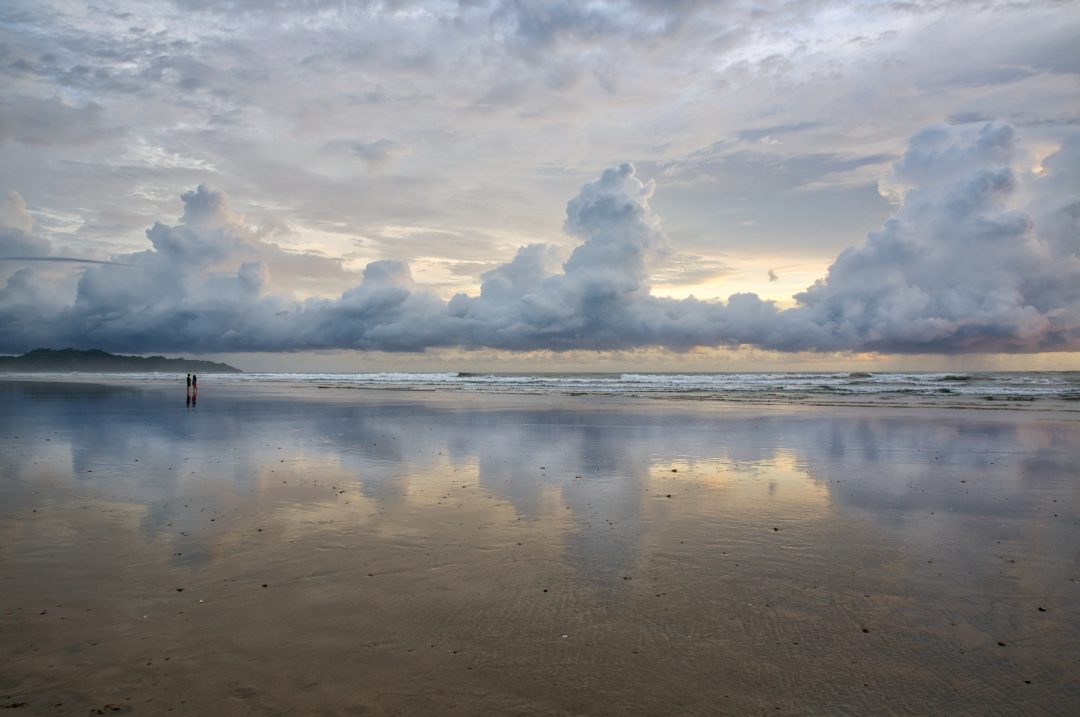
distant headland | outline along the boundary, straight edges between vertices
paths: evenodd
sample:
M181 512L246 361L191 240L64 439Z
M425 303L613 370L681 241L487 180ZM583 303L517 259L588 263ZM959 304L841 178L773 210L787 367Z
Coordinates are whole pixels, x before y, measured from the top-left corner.
M72 371L108 373L147 372L241 373L240 369L223 363L183 358L170 359L160 355L147 357L110 354L101 350L79 350L70 348L59 350L39 348L19 356L0 356L0 372L68 372Z

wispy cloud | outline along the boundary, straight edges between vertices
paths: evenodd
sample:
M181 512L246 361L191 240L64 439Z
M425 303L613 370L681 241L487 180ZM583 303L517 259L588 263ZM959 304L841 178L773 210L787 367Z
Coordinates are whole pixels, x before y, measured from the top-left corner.
M6 256L0 255L0 261L21 262L44 262L75 263L105 265L116 266L134 266L136 265L119 262L78 258L72 257L46 256Z
M381 139L370 142L365 142L354 140L337 139L327 144L327 149L334 151L340 151L356 157L363 161L370 168L381 168L385 166L394 158L409 154L409 148L397 142L387 139Z

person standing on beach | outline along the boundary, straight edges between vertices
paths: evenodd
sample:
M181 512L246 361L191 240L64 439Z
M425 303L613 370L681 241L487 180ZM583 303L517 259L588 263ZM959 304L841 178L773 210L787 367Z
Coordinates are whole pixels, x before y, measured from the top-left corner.
M192 374L191 379L191 385L193 390L197 395L197 375Z
M187 391L190 393L192 385L192 376L190 372L189 374L188 372L186 382L187 380Z

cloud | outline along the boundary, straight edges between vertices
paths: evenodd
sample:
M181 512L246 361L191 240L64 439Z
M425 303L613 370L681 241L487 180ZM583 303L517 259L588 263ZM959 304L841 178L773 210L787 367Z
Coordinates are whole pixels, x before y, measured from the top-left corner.
M979 124L955 125L937 124L924 128L910 140L908 148L892 167L893 181L908 186L948 185L980 168L991 166L1009 166L1016 149L1015 131L1011 125L986 122Z
M84 270L71 305L34 304L34 275L23 269L2 289L0 308L18 306L18 312L0 312L0 350L22 350L43 343L136 351L284 351L326 349L413 351L449 346L511 350L613 350L658 346L681 351L699 346L750 346L783 351L860 351L934 353L1080 350L1080 201L1075 192L1080 141L1068 140L1031 175L1014 169L1017 135L1009 125L987 123L978 125L935 125L916 134L892 171L889 184L903 193L900 209L861 245L842 251L823 278L795 297L797 305L784 310L752 293L734 294L726 300L672 299L651 295L651 280L671 254L670 242L649 203L656 188L627 163L606 170L567 203L564 230L580 241L560 267L558 250L543 244L528 244L510 261L482 273L479 295L458 294L448 301L415 280L405 262L385 259L368 264L359 283L334 299L291 300L275 292L267 258L283 259L280 248L263 242L230 207L226 196L203 185L183 194L184 212L178 225L155 224L147 233L152 249L115 258L134 267L96 266ZM1034 201L1029 213L1011 207L1022 181Z
M446 269L448 273L454 276L473 278L478 277L500 265L493 262L467 261L454 261L446 264Z
M739 130L738 137L741 141L752 142L769 140L777 135L790 134L815 129L822 126L820 122L808 121L757 128Z
M651 271L650 277L654 285L675 286L690 286L709 283L715 283L738 272L725 261L691 254L672 254L664 258L662 263Z
M47 256L31 256L1 255L0 262L4 260L22 262L45 262L66 263L128 266L122 263L73 257Z
M26 203L19 193L12 191L0 199L0 261L7 257L26 256L43 256L51 251L50 243L43 238L31 234L34 221L28 211Z
M1056 223L1069 206L1052 211L1038 227L1031 215L1008 208L1021 177L1011 166L1016 144L1015 132L1008 125L986 124L974 126L934 125L917 134L902 158L894 166L892 185L908 187L900 210L861 246L845 250L830 268L827 276L796 297L801 306L795 310L825 330L838 347L897 352L928 350L944 352L1074 350L1080 345L1080 287L1080 264L1074 232L1070 239L1067 224ZM1052 176L1059 158L1048 159Z
M0 352L12 346L21 351L24 341L27 347L49 346L56 336L57 327L53 321L65 307L59 302L51 277L26 268L20 268L11 275L0 289L0 326L6 334L16 337L15 342L0 339Z
M361 159L370 168L382 168L394 158L409 154L409 148L394 141L386 139L381 139L371 142L341 139L333 141L327 144L327 149L346 152Z
M1044 159L1033 181L1036 198L1032 210L1039 227L1043 229L1039 236L1049 244L1051 255L1056 256L1073 257L1080 256L1080 175L1080 133L1067 138L1058 150Z
M33 226L34 221L29 212L25 201L18 192L10 191L0 200L0 226L17 229L23 232L30 232Z
M812 153L798 156L782 156L754 150L734 149L724 143L715 143L684 158L660 163L658 168L666 179L691 183L704 181L719 182L726 188L744 193L753 190L773 192L808 187L832 176L839 176L866 167L885 164L896 157L879 153L847 157L837 154Z
M45 100L23 96L17 96L9 99L0 100L0 143L12 140L31 145L79 145L90 144L110 135L109 131L102 127L103 107L92 102L78 108L55 98Z
M644 39L666 34L678 24L683 15L681 7L669 8L676 11L670 14L664 3L644 3L632 2L591 4L563 0L558 2L531 2L519 0L510 0L498 3L491 16L496 24L505 21L512 29L512 42L515 47L531 57L538 56L560 42L585 42L606 37L627 37Z
M0 72L5 86L0 163L38 210L40 233L57 239L56 253L70 254L48 216L84 224L87 255L97 258L133 246L153 218L172 217L175 196L203 181L230 190L265 216L280 212L314 245L323 231L370 237L386 226L436 227L460 232L462 240L431 255L412 236L384 252L386 258L503 259L507 238L522 244L551 234L558 217L533 210L565 200L596 169L622 158L634 161L641 175L667 181L653 166L677 165L693 149L724 141L731 158L690 158L683 180L697 183L697 193L664 188L658 208L685 253L708 256L727 216L762 220L753 237L755 251L833 254L890 210L873 192L872 182L901 147L913 117L1007 117L1020 127L1040 120L1049 135L1073 119L1078 13L1066 3L993 3L959 17L941 3L850 4L804 0L751 3L489 0L472 2L187 0L96 4L11 0L1 9ZM979 92L969 82L1001 68L1024 68L1013 80ZM495 236L483 257L465 253L478 235ZM777 203L777 193L791 188L804 192ZM394 156L407 144L416 161ZM284 276L270 266L274 283Z

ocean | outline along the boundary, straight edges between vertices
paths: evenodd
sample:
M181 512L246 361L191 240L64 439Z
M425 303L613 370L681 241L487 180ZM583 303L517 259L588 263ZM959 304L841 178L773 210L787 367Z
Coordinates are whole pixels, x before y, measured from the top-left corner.
M201 379L204 389L212 384L241 385L262 384L313 386L322 388L520 394L608 396L710 400L760 403L855 404L941 405L963 407L1024 407L1033 403L1044 409L1051 403L1064 410L1080 410L1080 372L797 372L725 373L416 373L394 372L366 373L270 373L206 374ZM60 373L52 374L5 374L10 378L144 382L159 382L177 379L171 374L112 374Z

